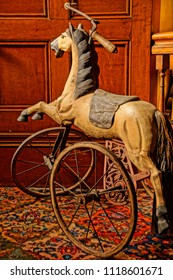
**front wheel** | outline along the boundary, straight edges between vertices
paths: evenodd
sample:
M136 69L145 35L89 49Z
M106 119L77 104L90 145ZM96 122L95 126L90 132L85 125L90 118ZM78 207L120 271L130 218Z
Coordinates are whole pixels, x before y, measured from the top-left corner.
M68 238L77 246L87 253L92 254L101 258L107 258L121 251L130 241L135 230L137 218L137 209L136 194L131 180L127 172L118 158L106 148L99 144L91 142L81 142L68 147L60 153L55 161L51 174L50 181L50 189L53 208L57 219L60 226ZM117 184L117 179L112 177L111 181L105 186L107 175L116 171L121 179L121 184ZM105 197L110 193L118 197L123 202L115 205ZM90 157L91 153L94 158L94 166L92 166L92 171L89 176L84 179L83 174L90 168ZM74 182L78 182L77 187L73 191L70 187ZM57 188L62 191L62 195L56 195ZM104 167L105 157L109 164L107 168ZM61 174L63 174L62 180L58 180Z

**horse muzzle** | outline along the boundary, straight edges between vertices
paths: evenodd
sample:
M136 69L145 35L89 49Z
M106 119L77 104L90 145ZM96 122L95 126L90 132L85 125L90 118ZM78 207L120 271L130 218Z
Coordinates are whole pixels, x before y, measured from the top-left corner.
M51 44L51 49L55 51L55 54L56 58L61 58L63 55L64 53L65 52L58 47L58 43L56 43L56 45L54 40Z

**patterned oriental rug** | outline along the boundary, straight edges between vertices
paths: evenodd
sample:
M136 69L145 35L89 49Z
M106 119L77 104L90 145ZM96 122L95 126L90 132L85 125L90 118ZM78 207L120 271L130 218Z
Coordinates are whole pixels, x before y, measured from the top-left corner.
M50 199L37 199L25 194L17 188L11 188L0 188L0 259L3 260L27 260L86 260L97 259L95 256L86 254L70 242L64 234L57 223L52 207ZM173 260L173 239L165 239L151 233L152 200L143 189L139 189L137 194L138 198L138 221L136 230L132 240L128 246L121 252L111 259L134 260L149 260L147 259L155 260L159 259L166 260Z

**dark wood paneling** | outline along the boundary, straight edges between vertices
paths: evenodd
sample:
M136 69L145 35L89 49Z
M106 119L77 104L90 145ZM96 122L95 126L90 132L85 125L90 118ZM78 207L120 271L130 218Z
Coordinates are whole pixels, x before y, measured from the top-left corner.
M91 1L73 0L75 1L70 1L72 2L74 7L79 9L80 10L84 11L89 15L94 17L98 17L103 18L104 16L111 17L123 17L130 16L131 10L131 0L111 1L98 1L100 0L89 2ZM79 16L72 12L70 13L72 17L79 17Z
M51 72L51 78L50 76L51 82L51 99L54 100L58 98L58 96L60 96L64 88L64 86L67 80L69 72L71 61L71 55L68 53L64 53L63 58L59 59L58 60L55 56L55 52L51 51L51 56L50 61L51 65L51 69L53 69ZM59 36L59 34L56 35Z
M135 0L133 3L133 9L132 32L132 39L131 44L132 48L131 53L131 91L134 95L138 95L142 99L147 100L145 101L150 101L151 97L150 86L151 77L150 72L150 68L151 60L150 62L151 52L151 32L152 20L151 22L152 16L152 1L148 0L147 1Z
M129 58L130 58L129 53L129 42L127 41L122 42L120 41L115 41L114 44L116 44L118 51L118 53L110 53L103 48L101 47L95 48L98 53L98 64L102 66L100 68L99 81L99 87L103 89L117 94L128 95L129 93L129 67L130 63Z
M0 0L0 16L23 16L21 17L28 16L43 16L43 17L47 15L47 0L17 0L13 1L9 0Z
M42 100L49 102L48 94L49 90L48 86L49 84L48 80L49 76L48 60L47 43L37 42L38 43L31 42L27 42L13 43L0 43L0 71L1 75L0 86L0 93L1 97L0 104L0 110L3 105L15 105L13 106L30 105L36 103Z
M34 121L30 118L28 118L28 122L18 122L17 119L19 116L23 107L18 109L8 107L6 108L2 108L0 111L0 124L1 122L0 129L0 136L5 133L12 132L15 134L19 133L19 131L21 135L26 132L33 132L39 130L43 128L51 127L52 126L56 126L56 123L47 116L45 114L43 120L35 121ZM5 141L3 144L6 145Z
M12 148L2 146L1 148L0 146L0 154L1 152L0 158L1 162L0 167L1 176L0 174L0 186L14 186L14 183L11 177L10 170L11 159L16 149L16 147L10 147Z

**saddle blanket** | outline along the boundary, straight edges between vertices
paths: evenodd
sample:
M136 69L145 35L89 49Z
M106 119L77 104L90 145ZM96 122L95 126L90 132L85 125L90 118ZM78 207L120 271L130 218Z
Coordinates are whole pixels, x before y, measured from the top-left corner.
M136 96L126 96L115 94L99 89L97 89L94 93L91 100L90 110L89 117L90 122L97 127L101 128L105 128L107 129L112 127L113 121L115 113L122 104L132 101L134 101L141 100Z

